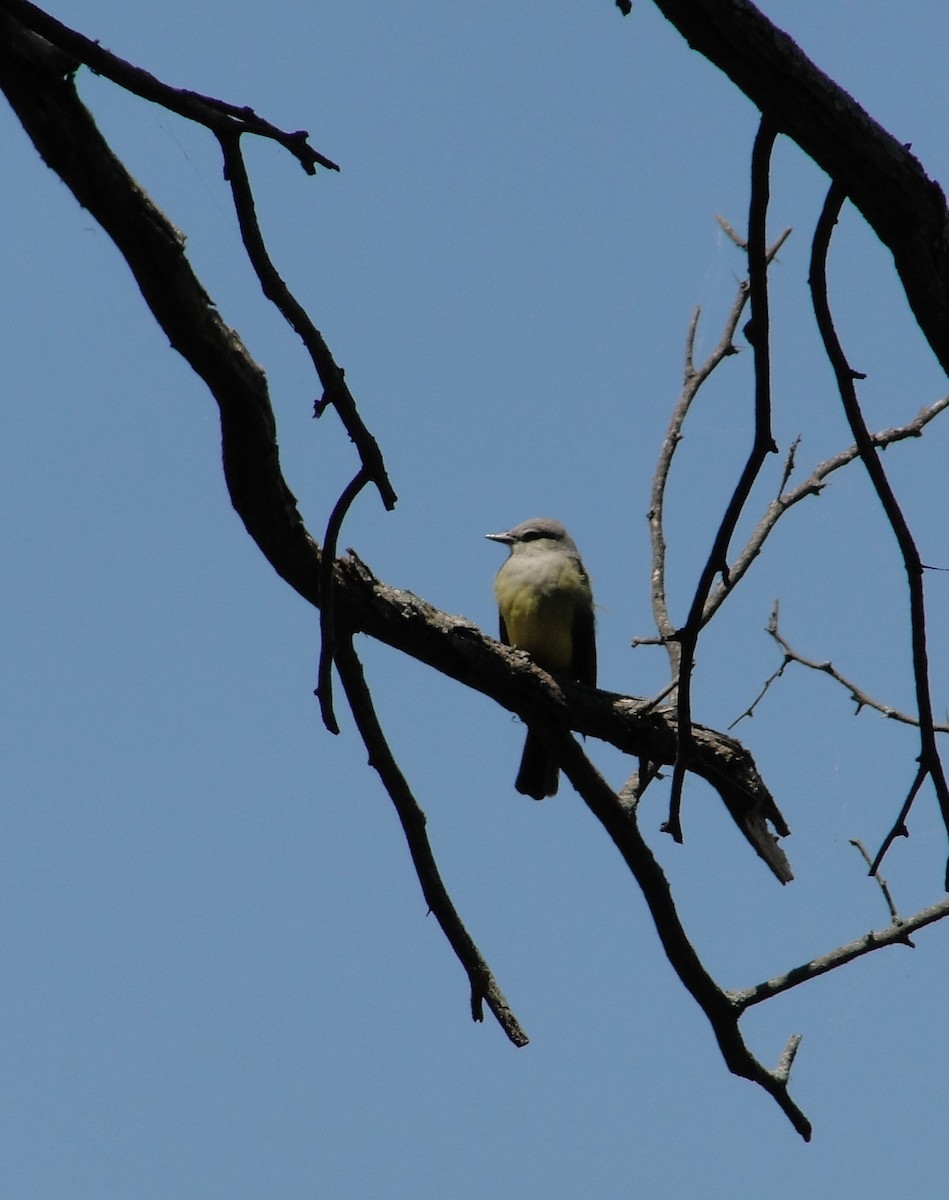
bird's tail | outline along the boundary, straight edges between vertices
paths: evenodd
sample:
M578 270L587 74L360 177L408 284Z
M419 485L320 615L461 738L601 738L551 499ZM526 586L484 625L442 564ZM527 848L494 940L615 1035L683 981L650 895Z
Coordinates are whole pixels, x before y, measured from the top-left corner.
M520 793L538 800L555 795L558 789L559 777L559 768L556 762L550 755L543 743L528 731L518 774L515 783L516 790Z

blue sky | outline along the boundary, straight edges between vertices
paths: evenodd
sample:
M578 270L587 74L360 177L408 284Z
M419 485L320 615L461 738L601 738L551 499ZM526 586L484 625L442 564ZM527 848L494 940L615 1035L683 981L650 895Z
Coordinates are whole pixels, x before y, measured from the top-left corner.
M726 1073L705 1020L671 975L632 880L570 789L540 806L512 792L523 728L485 700L364 639L359 646L395 751L421 802L449 890L532 1040L514 1051L492 1021L471 1024L465 978L423 902L394 816L342 706L339 738L323 732L314 699L317 617L262 560L227 501L214 403L157 331L114 247L37 158L9 111L0 109L6 427L1 446L3 821L0 843L0 1173L4 1195L35 1198L288 1197L400 1200L728 1196L766 1186L772 1198L946 1194L946 939L941 925L750 1013L743 1026L756 1053L773 1064L790 1033L804 1033L791 1090L816 1127L806 1147L765 1094ZM755 111L642 0L624 21L610 3L291 3L260 7L61 0L53 14L171 83L248 104L284 128L301 128L343 171L311 179L273 145L248 148L270 253L326 336L385 454L401 502L391 515L365 492L342 534L381 577L495 631L491 581L502 552L482 535L544 512L569 524L595 582L602 686L650 696L666 682L661 653L628 645L650 631L646 511L651 470L681 379L683 338L693 305L703 306L699 352L712 348L744 266L713 217L744 226ZM739 727L794 831L786 846L798 879L779 889L699 782L686 787L684 847L660 835L665 794L649 793L642 818L706 963L724 986L746 986L887 922L848 839L878 844L913 777L913 733L854 707L829 679L796 671ZM905 594L892 539L864 481L852 471L791 515L699 648L695 716L721 728L742 712L779 660L763 628L777 596L787 637L897 707L912 706ZM286 476L315 535L355 464L333 416L310 419L316 388L302 350L266 304L241 252L215 146L206 134L84 72L80 90L133 173L187 237L192 265L270 378ZM949 15L942 7L766 0L762 7L940 178L949 179L944 58ZM776 435L783 449L801 433L801 471L849 443L808 305L806 256L826 181L792 144L777 145L771 230L795 229L773 272ZM901 424L945 391L945 381L910 320L890 262L856 214L844 213L829 266L834 307L871 425ZM671 602L680 618L748 443L752 366L747 351L728 361L698 402L674 471L669 507ZM948 433L937 421L921 442L892 448L884 458L928 562L949 566L941 492ZM884 869L904 914L939 899L946 838L928 791ZM928 576L936 713L947 710L949 574ZM591 742L589 752L618 787L630 764ZM781 478L776 460L751 502L762 510Z

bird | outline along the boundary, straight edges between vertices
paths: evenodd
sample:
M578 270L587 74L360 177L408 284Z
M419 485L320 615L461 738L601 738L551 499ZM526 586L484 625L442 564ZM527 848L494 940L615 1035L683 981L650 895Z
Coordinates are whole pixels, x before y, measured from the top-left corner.
M488 539L509 546L510 553L494 579L494 593L499 609L500 640L505 644L526 651L539 666L552 673L594 686L596 681L595 619L591 584L574 541L561 523L550 518L531 518L502 533L485 535ZM557 794L560 768L539 738L528 730L515 788L520 793L538 800Z

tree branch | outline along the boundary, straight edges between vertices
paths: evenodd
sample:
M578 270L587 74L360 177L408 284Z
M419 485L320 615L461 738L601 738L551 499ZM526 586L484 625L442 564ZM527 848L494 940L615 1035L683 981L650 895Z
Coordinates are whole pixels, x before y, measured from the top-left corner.
M785 661L769 682L782 673L788 664L797 663L807 668L827 675L847 690L856 706L856 714L865 708L872 709L889 719L919 728L919 717L905 713L877 700L839 672L829 660L819 661L807 658L795 650L781 633L778 626L779 607L776 601L766 628L768 633L782 649ZM949 733L949 724L933 724L934 732ZM750 709L745 715L751 715Z
M224 470L232 502L250 534L282 577L313 603L319 602L319 556L280 470L275 423L264 373L224 321L191 269L184 252L184 239L132 178L108 146L77 96L67 60L40 38L24 30L0 9L0 85L44 161L61 177L79 201L102 225L126 260L144 299L172 345L207 385L220 408Z
M753 148L748 248L751 319L747 333L755 359L754 439L747 460L723 515L706 563L701 572L686 622L676 636L680 644L677 705L682 740L673 773L668 828L676 842L682 841L680 810L691 724L691 674L705 607L715 576L720 574L727 587L729 583L727 557L728 547L753 486L768 455L776 451L771 428L769 321L767 281L768 258L766 224L769 196L770 160L776 133L772 124L763 116Z
M833 230L845 197L841 186L835 182L829 190L813 239L810 272L811 295L820 334L835 377L842 404L862 462L891 527L902 557L910 595L911 641L920 737L920 770L932 780L946 830L949 835L949 790L936 741L930 688L922 562L908 523L893 492L864 420L854 385L856 374L849 365L835 330L827 294L826 259ZM944 887L949 891L949 863L947 859ZM874 865L879 866L880 855Z
M942 367L949 373L949 212L942 189L928 177L916 158L874 120L845 90L823 73L786 34L776 27L748 0L654 0L658 9L698 52L723 71L780 131L793 140L838 184L891 252L911 309Z
M629 755L658 764L674 764L680 742L675 711L632 698L553 678L534 664L527 655L486 637L474 624L462 618L443 613L412 593L384 585L352 551L336 564L337 621L392 646L490 698L534 728L570 729L612 744ZM793 878L787 859L775 839L791 832L749 753L737 740L698 724L693 724L687 763L687 770L705 780L717 793L743 835L782 883Z
M334 567L339 536L344 519L356 498L369 481L365 466L361 468L339 496L330 515L327 525L320 565L320 653L316 693L324 725L329 732L335 735L340 732L333 708L332 689L332 669L335 657L336 645Z
M344 372L337 364L322 335L280 275L269 256L257 220L253 195L240 147L240 133L230 129L217 131L225 165L225 176L230 184L243 242L264 294L270 300L302 340L325 392L313 411L318 418L330 406L335 408L351 440L356 447L363 465L362 475L375 484L385 507L391 511L397 502L397 496L388 477L380 447L362 420L353 397L345 381Z
M883 931L868 933L857 939L789 971L748 989L728 992L731 999L742 1011L831 971L855 959L884 947L899 944L911 946L910 935L915 931L949 916L949 897L919 912L911 917L893 922Z
M744 279L740 284L716 345L702 364L696 368L694 360L694 345L701 312L698 307L693 311L686 336L683 389L674 408L662 444L652 480L648 517L651 552L651 597L654 621L659 635L658 641L665 647L669 656L671 677L678 678L681 653L679 643L675 640L676 627L669 614L666 578L666 544L664 532L664 507L671 469L678 446L683 439L685 422L700 389L725 359L739 353L734 344L734 336L750 295L748 282ZM703 613L704 626L724 599L727 589L722 585L712 593L718 599L713 608L711 598ZM770 264L792 231L787 227L767 250L767 260ZM717 221L742 249L748 246L720 216ZM655 639L635 638L632 645L654 643ZM731 565L727 571L732 582L736 581L736 568Z
M892 924L903 924L902 919L899 914L887 883L874 866L868 853L860 840L851 838L849 843L857 849L867 866L869 875L875 880L887 905ZM914 949L913 943L907 939L907 944Z
M317 164L338 171L340 167L308 146L306 130L288 133L257 116L248 106L240 107L192 92L168 86L147 72L103 49L99 44L62 24L25 0L0 0L0 12L6 10L25 26L77 61L68 70L82 63L131 92L207 127L216 137L223 153L225 177L230 184L243 242L264 293L302 340L325 391L314 412L318 417L329 405L335 408L357 450L370 479L375 483L385 507L391 511L398 500L387 474L381 451L358 413L356 404L322 335L287 286L268 255L256 217L253 195L240 148L240 135L249 133L276 141L294 155L309 174L314 174Z
M204 126L219 136L247 132L275 141L294 155L308 174L314 175L317 165L338 172L338 165L308 145L308 133L304 131L289 132L281 130L259 116L249 106L238 106L188 90L171 87L149 73L105 49L97 42L68 27L26 0L0 0L0 11L5 11L25 28L31 30L75 61L67 70L83 62L95 73L111 80L126 90Z
M601 823L618 849L641 889L668 959L680 980L708 1018L726 1064L732 1073L758 1084L772 1096L806 1142L811 1137L811 1124L787 1093L790 1068L800 1038L795 1035L775 1071L769 1071L753 1056L743 1040L738 1025L743 1008L734 1000L733 995L720 989L705 969L680 922L666 876L639 831L634 810L624 805L591 764L571 737L564 734L558 755L562 767L588 807Z
M730 565L730 588L721 582L710 595L704 618L707 622L722 604L730 589L743 577L762 550L765 542L776 524L786 511L804 499L821 493L829 476L859 458L861 453L855 444L818 464L805 479L788 491L783 491L789 481L797 445L796 441L790 452L780 494L770 505L751 534L745 546ZM873 447L883 449L904 439L921 437L923 429L949 406L948 395L921 409L913 420L901 426L888 428L869 435Z
M487 1004L510 1040L518 1047L526 1045L529 1039L513 1013L487 964L460 918L442 881L426 832L426 820L392 754L379 723L361 665L349 636L339 639L336 652L338 670L356 723L369 755L369 763L378 773L397 812L426 902L468 975L471 991L471 1010L473 1021L483 1021L483 1001Z
M275 422L263 373L219 315L184 257L182 239L115 158L77 96L61 55L31 33L26 33L0 11L0 84L43 157L105 228L127 260L142 294L170 342L207 384L220 409L225 477L233 505L254 540L280 576L315 606L321 604L321 553L302 521L280 469ZM353 555L332 565L336 599L335 625L345 631L362 630L483 692L529 723L559 722L613 742L630 753L660 763L673 763L679 738L673 715L652 709L637 717L636 702L577 687L566 692L524 658L486 638L470 623L446 616L409 593L381 585ZM688 767L715 787L744 835L782 881L792 878L789 867L768 826L784 837L789 830L747 751L732 739L697 726Z

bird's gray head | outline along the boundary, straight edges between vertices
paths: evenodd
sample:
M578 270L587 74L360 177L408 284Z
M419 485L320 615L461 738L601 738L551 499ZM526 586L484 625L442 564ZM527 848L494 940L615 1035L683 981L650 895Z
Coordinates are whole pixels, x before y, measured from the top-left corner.
M512 547L541 541L551 542L575 552L577 547L563 525L554 519L541 517L527 520L522 522L506 532L484 535L489 539Z

